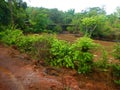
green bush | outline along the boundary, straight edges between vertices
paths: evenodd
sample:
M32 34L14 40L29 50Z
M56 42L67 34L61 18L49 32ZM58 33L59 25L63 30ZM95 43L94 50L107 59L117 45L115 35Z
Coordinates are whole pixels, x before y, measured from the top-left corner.
M55 39L53 43L52 42L52 46L50 50L51 57L50 58L50 64L53 66L60 66L63 67L61 66L66 67L69 68L67 67L74 68L74 64L71 57L70 52L70 48L69 50L70 44L68 42L61 40Z
M67 31L70 31L68 32L72 33L76 30L72 27L67 27Z
M87 52L82 52L84 53L79 54L78 59L75 59L75 60L77 64L75 64L77 67L78 73L86 73L91 72L93 63L93 55L91 53Z
M80 37L77 41L76 39L76 42L71 46L77 50L80 50L82 52L90 52L90 50L95 49L95 46L96 48L97 44L95 44L91 38L85 36L81 38Z
M92 70L93 62L93 54L91 52L92 49L95 48L96 45L93 41L93 40L87 37L83 37L79 39L71 46L72 54L72 56L75 66L78 71L78 73L87 73L91 71Z
M92 52L91 52L94 47L95 49L96 44L93 41L93 40L87 37L83 37L79 39L74 43L72 45L66 41L62 40L58 40L55 36L49 34L37 35L26 35L28 36L23 35L21 31L17 30L12 31L8 30L9 31L1 32L0 35L2 37L2 41L9 45L16 45L19 49L20 51L29 53L31 55L37 58L37 60L45 60L46 63L51 65L54 66L65 67L70 68L74 68L78 70L78 73L87 73L91 71L92 70L93 60L93 56Z
M120 59L120 43L116 43L115 47L114 45L113 55L116 59Z
M34 49L33 52L36 58L40 60L43 60L41 59L46 60L48 58L50 58L50 52L51 46L55 38L55 36L49 34L45 34L40 36L39 36L38 40L35 41L33 45Z
M120 64L113 64L112 67L112 73L114 77L114 82L119 85L120 85Z
M54 33L53 30L46 30L46 29L42 32L50 34Z
M60 25L56 25L54 28L54 32L58 33L62 32L62 27Z
M114 84L115 83L118 85L120 85L120 80L114 80Z
M22 31L20 30L6 30L2 32L0 32L1 41L6 44L9 45L16 45L19 41L23 35Z
M26 52L33 52L31 51L35 48L33 48L33 44L38 40L38 37L33 35L34 36L30 35L28 36L23 36L16 45L17 45L17 47L21 50L19 51Z
M113 64L112 67L112 71L114 76L119 77L120 77L120 65L118 64Z
M101 57L94 63L95 67L96 67L103 70L107 69L109 67L109 64L108 64L108 52L104 48L101 47L100 46L101 50L100 51L101 51ZM102 51L101 51L102 50Z

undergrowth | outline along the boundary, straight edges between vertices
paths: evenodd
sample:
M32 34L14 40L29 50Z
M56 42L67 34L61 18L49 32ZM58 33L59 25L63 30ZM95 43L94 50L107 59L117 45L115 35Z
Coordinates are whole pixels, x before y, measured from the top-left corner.
M114 46L113 55L115 58L120 60L120 43L116 43Z
M58 67L63 67L75 69L79 72L77 73L87 73L92 72L92 71L95 67L98 68L107 69L108 67L108 58L107 53L103 48L102 50L102 54L101 58L97 64L94 63L93 60L93 51L97 49L96 48L98 45L93 42L93 40L88 37L82 37L77 40L72 44L66 41L62 40L58 40L55 35L46 34L38 35L24 35L21 30L7 30L3 32L0 32L0 41L6 44L7 45L14 45L22 52L28 53L29 54L37 60L38 60L38 64L43 59L46 64ZM112 65L112 72L115 78L114 81L115 83L119 84L120 80L120 65L114 64L116 65ZM116 48L115 46L114 54L118 59L119 50L119 45L117 44L118 45ZM95 66L96 64L98 66Z

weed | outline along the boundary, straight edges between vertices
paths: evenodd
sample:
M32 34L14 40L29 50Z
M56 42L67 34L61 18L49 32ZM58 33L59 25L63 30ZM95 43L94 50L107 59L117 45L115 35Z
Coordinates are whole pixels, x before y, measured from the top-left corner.
M116 59L120 59L120 43L116 43L115 47L114 45L113 55Z

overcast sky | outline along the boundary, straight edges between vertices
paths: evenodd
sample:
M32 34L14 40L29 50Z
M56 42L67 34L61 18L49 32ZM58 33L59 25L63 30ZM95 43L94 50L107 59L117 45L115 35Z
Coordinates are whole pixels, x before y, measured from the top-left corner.
M120 0L24 0L22 1L26 1L29 7L30 6L38 7L53 8L58 8L60 10L66 11L70 9L75 9L76 12L80 12L80 11L90 7L96 7L96 6L100 7L105 6L105 9L107 12L109 14L114 12L117 6L119 6L120 8Z

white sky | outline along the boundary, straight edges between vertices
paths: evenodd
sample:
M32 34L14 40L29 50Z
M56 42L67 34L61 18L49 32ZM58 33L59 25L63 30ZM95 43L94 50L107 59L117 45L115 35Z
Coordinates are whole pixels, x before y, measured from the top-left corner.
M75 9L76 12L80 12L80 11L90 7L96 7L96 6L100 7L105 6L105 9L108 14L113 13L118 5L120 8L120 0L24 0L22 1L26 1L29 7L30 6L38 7L53 8L58 8L60 10L66 11L70 9Z

